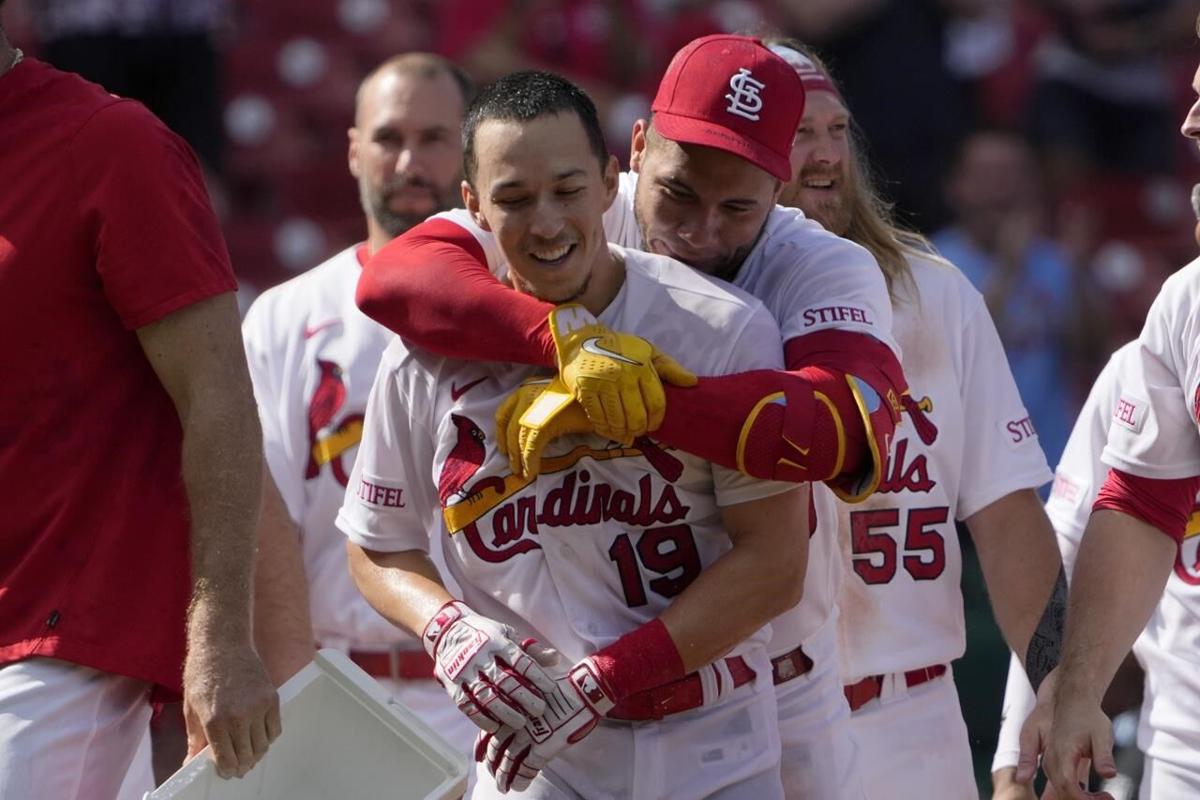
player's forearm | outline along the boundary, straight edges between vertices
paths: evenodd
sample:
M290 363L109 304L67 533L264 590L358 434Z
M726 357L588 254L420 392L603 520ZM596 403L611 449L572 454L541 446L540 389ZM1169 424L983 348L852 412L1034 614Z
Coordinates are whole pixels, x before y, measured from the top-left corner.
M1057 664L1062 642L1062 628L1066 610L1066 587L1056 536L1039 498L1031 488L1010 493L980 510L966 520L976 547L997 622L1008 644L1024 665L1028 665L1032 642L1035 662L1031 679L1038 683Z
M436 567L425 553L415 550L392 553L368 551L348 541L347 546L350 573L361 594L378 613L394 625L420 637L429 622L444 604L454 599L446 589Z
M802 487L785 494L737 505L731 521L728 511L723 515L734 539L734 546L704 570L659 616L680 653L685 672L693 671L720 658L780 614L795 606L801 599L808 554L807 487Z
M244 392L197 397L183 417L182 469L191 515L191 559L193 594L189 617L189 636L217 635L226 643L251 643L251 590L255 552L255 534L259 509L262 462L261 430L246 377Z
M489 272L482 250L469 232L447 220L433 219L419 225L378 251L361 273L355 300L365 314L414 344L446 357L556 367L556 351L546 318L554 306L505 286Z
M254 642L274 684L278 687L312 660L315 644L310 614L308 586L301 550L298 528L288 515L286 508L268 471L264 468L262 506L259 525L254 598Z
M1082 697L1098 705L1126 653L1145 626L1160 599L1174 562L1176 547L1173 541L1155 528L1131 516L1116 511L1100 510L1093 513L1083 537L1071 584L1065 640L1057 687L1057 697Z
M663 424L654 434L657 439L721 465L758 478L795 482L828 481L838 489L844 488L851 476L879 474L886 443L899 416L891 404L907 390L902 371L890 348L871 336L843 331L824 331L789 340L786 349L788 370L764 370L701 379L695 388L664 387L668 403ZM867 396L878 392L878 401Z
M725 376L701 378L695 387L664 386L667 402L664 422L652 437L711 462L757 478L795 482L823 481L858 469L863 462L864 448L851 445L849 440L865 441L857 410L840 426L822 423L831 418L829 407L815 397L814 384L820 377L806 371L759 370ZM770 399L778 395L785 399L781 404ZM837 436L839 428L844 435L850 427L849 435Z

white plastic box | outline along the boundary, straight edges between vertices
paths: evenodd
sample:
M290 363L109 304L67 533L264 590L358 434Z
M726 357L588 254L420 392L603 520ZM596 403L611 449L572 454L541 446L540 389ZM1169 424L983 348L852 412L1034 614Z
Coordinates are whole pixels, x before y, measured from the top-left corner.
M462 796L467 784L467 760L382 687L337 650L321 650L313 661L279 690L283 731L262 761L242 779L219 779L207 749L179 770L157 790L145 796L147 800L352 800L418 800L449 800Z

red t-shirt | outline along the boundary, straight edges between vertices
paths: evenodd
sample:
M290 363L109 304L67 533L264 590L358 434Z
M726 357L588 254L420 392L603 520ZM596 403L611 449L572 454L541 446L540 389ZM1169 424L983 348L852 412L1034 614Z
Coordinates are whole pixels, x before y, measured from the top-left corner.
M175 408L142 352L134 330L200 300L237 288L192 150L138 103L111 96L95 85L29 58L0 78L0 340L5 345L0 417L0 664L34 655L50 656L179 689L184 652L186 607L190 593L188 512L181 474L181 428Z

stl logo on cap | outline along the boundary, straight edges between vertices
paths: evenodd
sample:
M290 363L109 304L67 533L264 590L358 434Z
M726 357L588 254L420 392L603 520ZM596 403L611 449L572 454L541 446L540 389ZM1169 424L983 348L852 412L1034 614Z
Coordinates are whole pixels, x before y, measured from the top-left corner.
M763 100L759 93L765 87L765 83L752 77L751 71L743 67L729 79L729 85L733 93L724 95L731 102L726 110L731 113L755 122L759 120L758 112L762 110Z
M745 36L718 34L695 39L674 55L661 81L652 106L654 129L666 139L682 144L714 148L740 157L784 182L792 178L790 154L805 102L804 85L792 67L784 59L769 50L760 40Z

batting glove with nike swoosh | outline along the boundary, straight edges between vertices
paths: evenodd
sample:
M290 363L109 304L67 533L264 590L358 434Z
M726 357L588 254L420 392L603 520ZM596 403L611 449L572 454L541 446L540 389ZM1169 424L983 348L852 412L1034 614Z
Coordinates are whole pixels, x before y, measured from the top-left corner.
M477 761L483 761L501 793L524 790L545 765L566 748L577 743L590 734L605 714L614 707L615 701L604 686L598 670L589 658L585 658L573 667L567 676L559 680L555 691L546 695L546 711L544 715L530 719L521 730L505 727L493 733L481 733L477 739L475 755Z
M657 429L662 423L666 402L662 381L683 387L696 385L696 376L641 337L610 331L580 304L566 304L555 308L549 315L550 328L556 345L560 376L565 385L590 419L594 433L629 445L636 438Z
M503 726L522 728L530 719L541 716L546 710L545 696L558 690L555 679L548 675L529 653L512 639L513 628L477 614L462 602L452 601L442 606L425 628L421 639L435 666L435 675L459 709L484 731L497 731Z
M561 436L570 434L593 433L592 423L559 377L530 378L503 400L496 414L497 441L500 452L508 457L513 474L529 478L540 474L542 452L549 443Z

